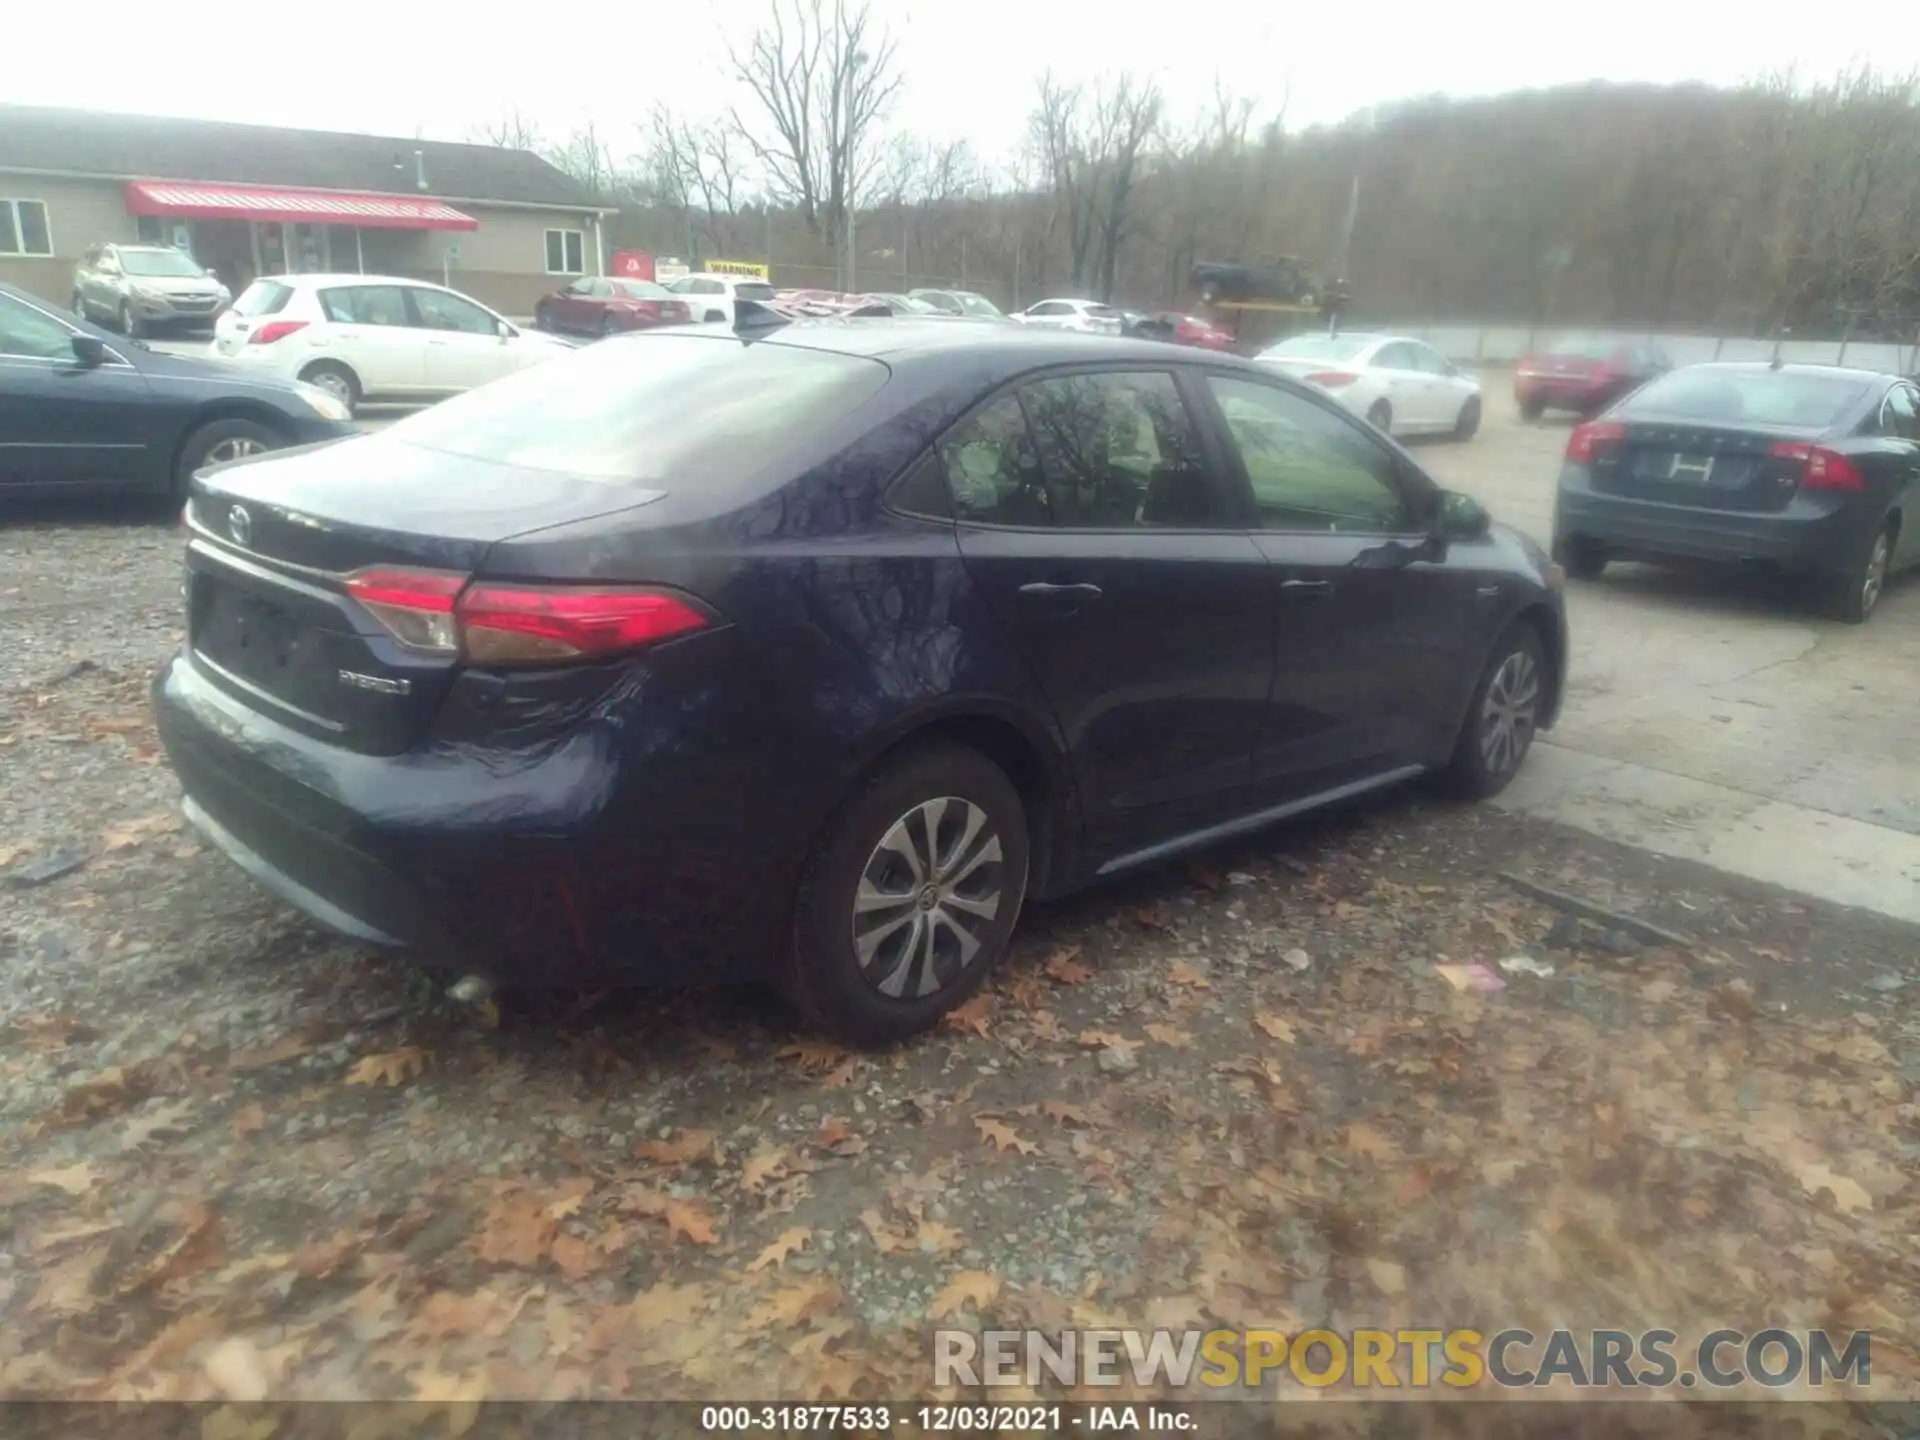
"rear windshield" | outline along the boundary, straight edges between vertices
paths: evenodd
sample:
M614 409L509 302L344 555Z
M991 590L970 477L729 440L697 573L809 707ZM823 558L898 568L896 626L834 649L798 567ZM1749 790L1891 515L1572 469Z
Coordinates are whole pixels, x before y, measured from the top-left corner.
M983 296L970 293L959 293L955 297L965 313L988 317L999 317L1002 312Z
M1587 359L1599 361L1608 359L1622 348L1617 341L1603 337L1560 336L1550 341L1539 353L1546 356Z
M663 286L650 282L626 279L617 279L612 282L615 291L629 298L658 300L673 298Z
M730 339L656 333L611 339L543 363L425 410L390 427L385 436L439 452L596 479L667 483L722 456L730 470L750 473L798 440L840 419L879 390L890 375L884 364L868 358L767 343L744 346Z
M1376 341L1373 336L1351 336L1301 335L1282 341L1264 352L1261 358L1291 358L1336 361L1353 360Z
M274 314L284 308L293 293L291 287L271 281L255 280L230 307L234 313L248 317Z
M1682 419L1722 423L1744 423L1812 429L1828 429L1865 398L1870 382L1851 376L1768 370L1727 370L1704 367L1674 371L1635 393L1625 410L1631 414L1650 412Z
M756 301L772 301L775 296L774 288L769 284L761 282L740 282L734 287L736 297Z

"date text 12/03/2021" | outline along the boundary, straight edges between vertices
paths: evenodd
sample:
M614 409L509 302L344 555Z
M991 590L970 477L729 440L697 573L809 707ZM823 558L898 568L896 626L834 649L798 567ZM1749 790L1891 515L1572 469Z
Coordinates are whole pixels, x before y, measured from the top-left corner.
M701 1430L716 1433L819 1431L859 1435L881 1434L898 1427L912 1434L969 1433L981 1434L1140 1431L1167 1433L1191 1432L1198 1428L1197 1416L1185 1407L1144 1403L1127 1404L1031 1405L728 1405L702 1407Z

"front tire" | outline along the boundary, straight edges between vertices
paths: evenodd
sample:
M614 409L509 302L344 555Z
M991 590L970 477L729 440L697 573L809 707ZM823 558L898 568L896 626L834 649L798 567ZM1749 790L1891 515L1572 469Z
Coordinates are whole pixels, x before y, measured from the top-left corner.
M1509 627L1494 646L1462 724L1453 755L1438 778L1443 789L1461 799L1479 800L1491 797L1506 788L1523 763L1536 734L1538 718L1548 696L1543 644L1535 627L1522 620Z
M976 750L941 743L910 751L876 769L839 811L801 881L783 989L805 1020L850 1044L876 1047L922 1033L980 989L1006 951L1025 895L1029 854L1027 818L1019 793L1000 769Z
M80 320L87 321L89 317L84 298L77 290L71 298L71 310Z
M256 421L235 418L212 421L193 431L182 445L175 466L173 499L185 500L193 473L207 465L223 464L282 447L286 442L283 435Z
M610 314L604 316L599 327L599 333L602 338L611 337L619 333L620 328L614 316Z
M1366 419L1383 433L1392 436L1392 408L1386 400L1378 400L1367 410Z
M1520 413L1523 420L1530 423L1539 421L1543 416L1545 409L1544 403L1536 399L1530 399L1520 403Z
M1884 522L1866 548L1865 556L1848 570L1828 581L1826 610L1835 618L1850 624L1864 624L1872 615L1884 590L1891 567L1896 531L1893 520Z
M1462 406L1457 416L1452 435L1455 442L1465 442L1473 438L1479 427L1481 419L1481 403L1477 397L1469 397Z
M143 332L140 320L132 311L127 302L123 301L118 308L117 315L118 329L129 339L139 338Z

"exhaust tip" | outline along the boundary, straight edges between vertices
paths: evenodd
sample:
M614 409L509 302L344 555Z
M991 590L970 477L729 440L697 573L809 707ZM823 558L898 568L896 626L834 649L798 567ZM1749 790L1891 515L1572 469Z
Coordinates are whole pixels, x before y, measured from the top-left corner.
M495 983L491 978L476 974L469 974L451 985L447 992L449 998L461 1004L478 1005L492 998L496 988Z

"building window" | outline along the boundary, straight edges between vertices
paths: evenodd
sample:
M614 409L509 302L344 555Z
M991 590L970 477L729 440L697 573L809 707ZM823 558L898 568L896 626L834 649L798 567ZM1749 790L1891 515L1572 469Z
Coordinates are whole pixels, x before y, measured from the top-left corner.
M545 233L546 271L553 274L585 274L584 251L584 233L577 230L548 229Z
M53 256L47 207L43 201L28 199L0 199L0 255Z

